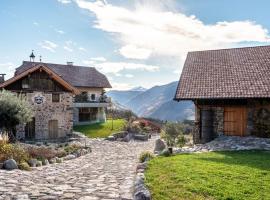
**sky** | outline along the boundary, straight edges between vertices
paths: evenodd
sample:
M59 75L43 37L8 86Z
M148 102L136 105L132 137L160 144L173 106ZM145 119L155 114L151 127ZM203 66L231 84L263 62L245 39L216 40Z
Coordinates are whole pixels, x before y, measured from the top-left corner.
M68 60L76 65L91 66L96 68L107 76L114 89L125 90L139 86L147 88L179 80L186 56L189 51L263 45L270 45L270 14L269 10L270 0L164 0L0 0L0 73L6 73L8 78L12 77L16 67L20 66L23 60L29 60L29 55L33 49L37 62L42 55L42 62L65 64Z

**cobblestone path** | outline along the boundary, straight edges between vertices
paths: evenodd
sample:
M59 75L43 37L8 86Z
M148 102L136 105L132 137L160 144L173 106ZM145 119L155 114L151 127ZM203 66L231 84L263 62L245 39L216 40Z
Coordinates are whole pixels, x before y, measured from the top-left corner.
M146 142L137 142L133 141L128 143L122 142L112 142L100 140L89 140L88 142L91 146L93 152L89 154L63 163L50 165L37 168L30 172L17 170L10 171L0 170L0 200L5 199L58 199L100 200L119 199L132 199L133 185L135 173L136 165L138 161L138 155L145 150L153 150L154 146L154 138Z

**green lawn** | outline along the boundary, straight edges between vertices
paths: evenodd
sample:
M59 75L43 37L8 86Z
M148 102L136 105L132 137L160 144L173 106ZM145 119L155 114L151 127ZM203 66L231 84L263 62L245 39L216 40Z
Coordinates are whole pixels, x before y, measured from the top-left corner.
M113 120L113 125L114 127L112 131L112 120L108 120L104 123L99 123L88 125L82 125L74 126L74 130L82 133L91 138L103 138L108 136L115 132L123 130L126 121L122 119L116 119L118 120Z
M250 200L266 200L270 199L270 151L235 151L233 152L216 152L196 154L185 154L169 157L159 157L150 161L146 174L146 181L154 200L178 200L203 199Z

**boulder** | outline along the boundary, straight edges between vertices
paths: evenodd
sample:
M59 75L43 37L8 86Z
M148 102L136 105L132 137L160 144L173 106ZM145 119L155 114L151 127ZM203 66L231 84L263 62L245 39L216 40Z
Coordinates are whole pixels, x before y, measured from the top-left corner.
M148 136L147 134L135 134L134 137L135 140L147 141L149 137Z
M116 139L112 134L110 137L109 135L106 139L106 140L111 141L115 141Z
M37 159L30 159L28 162L28 163L30 166L31 167L36 167L37 163Z
M128 133L122 140L122 141L127 142L129 142L132 138L132 134Z
M163 151L166 147L166 146L163 140L159 139L158 138L155 142L155 145L154 152L157 152L158 153Z
M4 163L0 163L0 169L2 169L4 165Z
M37 167L43 166L42 165L42 161L37 161L36 166Z
M10 160L6 160L3 165L4 169L11 170L18 169L18 166L15 160L13 159L8 159Z
M70 154L66 156L65 155L64 160L71 160L76 158L76 156L72 154Z
M56 158L51 158L49 161L50 164L52 164L56 163Z

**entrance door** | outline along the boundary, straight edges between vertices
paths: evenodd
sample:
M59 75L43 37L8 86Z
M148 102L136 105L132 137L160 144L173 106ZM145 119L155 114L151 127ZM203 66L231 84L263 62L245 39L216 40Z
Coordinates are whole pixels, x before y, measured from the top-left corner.
M32 118L32 121L31 121L27 123L26 122L25 131L25 139L30 140L35 139L35 118Z
M247 123L247 112L246 107L225 107L224 112L224 133L225 135L234 136L244 136L246 131Z
M49 139L53 139L58 138L58 120L50 120L49 123Z

